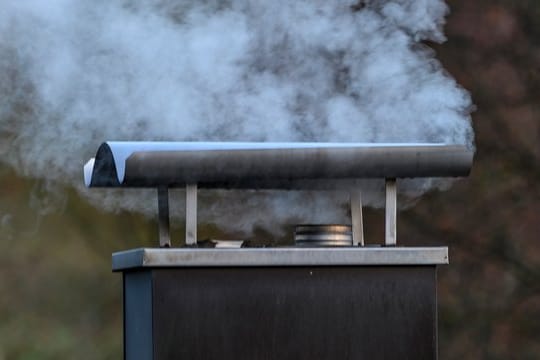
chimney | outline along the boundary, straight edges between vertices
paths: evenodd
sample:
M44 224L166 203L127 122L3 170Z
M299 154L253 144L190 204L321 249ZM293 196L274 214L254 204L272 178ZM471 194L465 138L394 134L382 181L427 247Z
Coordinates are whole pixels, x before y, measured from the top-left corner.
M464 146L437 144L280 143L212 143L108 142L101 145L96 156L84 166L85 184L90 187L148 187L157 189L159 216L159 247L131 249L112 254L113 271L122 272L124 295L124 347L126 360L211 359L437 359L437 320L436 267L448 263L448 247L404 247L397 242L396 222L397 184L401 178L467 176L472 163L473 153ZM363 178L380 178L386 181L386 236L378 246L364 246L361 192L350 190L351 224L297 225L294 235L295 246L279 247L249 247L250 240L240 241L214 240L204 244L197 239L197 192L208 188L243 189L301 189L336 190L335 185ZM168 188L186 187L186 232L184 240L177 244L171 241L169 229Z

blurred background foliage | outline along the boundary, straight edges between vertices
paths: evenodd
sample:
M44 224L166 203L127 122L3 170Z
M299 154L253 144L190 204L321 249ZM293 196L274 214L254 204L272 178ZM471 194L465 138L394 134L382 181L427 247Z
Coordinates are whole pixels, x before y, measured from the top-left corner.
M540 2L536 0L457 0L449 2L452 10L446 29L448 40L444 45L429 44L452 76L472 93L477 109L473 117L477 149L473 171L470 178L458 182L449 191L425 195L417 205L399 214L399 241L405 245L449 245L451 264L439 269L439 347L441 359L539 359L540 355L540 132ZM122 334L121 275L111 273L110 254L115 251L142 246L155 246L157 234L155 222L132 213L107 214L90 206L73 191L41 180L22 177L4 166L0 171L0 359L119 359L122 355ZM365 218L368 242L376 243L383 239L383 220L381 211L368 210ZM181 238L181 229L176 229L176 239Z

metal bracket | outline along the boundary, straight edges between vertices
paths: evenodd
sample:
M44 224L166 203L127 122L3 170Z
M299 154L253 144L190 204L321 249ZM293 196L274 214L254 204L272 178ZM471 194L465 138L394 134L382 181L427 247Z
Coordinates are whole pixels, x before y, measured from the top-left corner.
M186 222L185 227L186 231L185 236L185 244L188 246L192 246L197 245L197 184L186 184L186 217L185 215Z
M352 224L352 228L353 246L364 246L363 216L362 213L362 206L361 191L352 191L350 194L351 220Z
M158 216L159 238L159 243L160 247L171 247L170 233L169 214L169 201L168 197L169 193L167 187L160 187L157 189L158 193Z
M397 243L397 186L395 178L387 178L385 186L386 190L385 223L385 246L395 246Z

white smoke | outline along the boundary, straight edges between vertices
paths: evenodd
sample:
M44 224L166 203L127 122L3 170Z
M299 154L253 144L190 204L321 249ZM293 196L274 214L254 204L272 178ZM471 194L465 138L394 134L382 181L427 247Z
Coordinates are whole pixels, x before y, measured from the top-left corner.
M25 175L72 184L93 201L108 208L153 211L153 194L130 191L114 196L118 192L82 189L81 167L103 140L183 140L414 142L442 142L472 146L473 136L469 116L472 106L469 95L444 71L431 50L421 43L425 40L441 42L445 39L442 30L447 7L442 0L367 0L364 6L356 0L284 0L262 1L246 0L210 1L155 0L142 2L114 0L80 1L76 0L1 0L0 8L0 158ZM203 219L248 230L253 224L267 226L292 217L309 222L343 221L346 195L282 193L257 195L250 192L208 194L200 208ZM445 183L428 180L404 185L416 195ZM365 196L368 203L376 204L378 196L372 191Z

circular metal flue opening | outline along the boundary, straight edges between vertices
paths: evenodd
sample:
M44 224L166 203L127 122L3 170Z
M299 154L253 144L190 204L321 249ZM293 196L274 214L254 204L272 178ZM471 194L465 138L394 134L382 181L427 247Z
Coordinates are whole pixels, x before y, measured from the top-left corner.
M296 246L305 247L325 247L348 246L352 246L353 242L352 235L352 227L348 225L330 224L325 225L315 224L302 224L295 227L294 237Z

